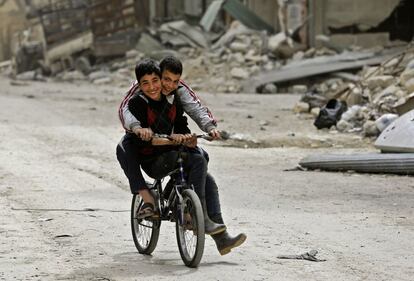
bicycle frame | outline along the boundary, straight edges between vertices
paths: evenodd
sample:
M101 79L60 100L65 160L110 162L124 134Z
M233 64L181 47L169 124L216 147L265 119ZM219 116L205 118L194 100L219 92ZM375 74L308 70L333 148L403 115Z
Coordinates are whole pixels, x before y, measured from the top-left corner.
M176 176L175 182L171 191L169 194L168 198L164 198L164 193L162 187L162 183L163 179L159 179L155 181L153 185L150 189L156 192L156 204L160 212L160 220L168 220L172 221L176 218L181 225L184 221L184 211L181 207L183 198L182 197L182 191L188 188L193 189L192 186L188 186L185 177L182 154L183 153L183 149L182 145L179 149L178 160L177 158L178 167L169 173L165 177L169 176L173 177ZM174 215L174 206L176 206L177 213L175 218ZM170 217L172 213L173 217Z
M186 266L193 267L197 267L201 260L204 251L205 237L204 216L202 206L193 186L188 184L184 170L184 145L178 146L178 158L176 162L175 168L162 178L157 179L151 184L147 184L154 199L156 208L159 212L159 218L155 217L151 217L142 219L137 219L137 213L140 207L143 203L143 199L137 194L133 195L131 210L131 226L135 245L139 253L144 254L151 254L155 249L157 245L160 231L161 221L166 220L175 222L176 230L176 236L181 258ZM172 180L163 188L162 183L167 176L171 176ZM164 145L162 141L157 144Z

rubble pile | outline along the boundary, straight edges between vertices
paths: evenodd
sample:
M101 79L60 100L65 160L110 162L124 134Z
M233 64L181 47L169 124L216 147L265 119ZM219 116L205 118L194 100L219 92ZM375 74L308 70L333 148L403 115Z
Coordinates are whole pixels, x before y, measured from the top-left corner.
M160 28L149 33L142 33L135 49L128 52L125 60L118 60L112 63L99 66L97 67L105 69L107 80L96 80L94 75L89 75L89 79L94 83L114 83L122 85L130 82L130 77L133 77L133 69L136 62L144 57L150 57L160 60L167 55L175 55L183 61L184 67L184 73L183 77L194 89L213 92L228 93L238 93L243 91L242 82L261 71L268 71L280 68L284 64L295 60L334 53L333 51L325 48L319 50L311 49L302 52L303 47L296 44L288 37L277 34L269 37L266 32L253 30L246 27L238 21L234 21L228 30L220 37L214 41L210 40L206 41L207 34L196 28L189 26L182 21L163 24ZM72 80L77 76L80 80L87 79L78 72L72 73L59 74L61 80ZM263 92L270 93L277 93L277 87L270 83L264 87ZM184 28L193 32L184 33L178 32ZM119 74L131 74L126 76Z
M315 86L308 92L302 96L301 102L296 105L294 109L297 112L311 112L316 118L321 110L327 104L329 100L335 99L345 102L348 109L341 115L336 124L335 129L341 132L351 132L360 133L364 136L369 137L376 137L393 121L401 115L414 108L414 48L408 48L403 52L385 61L377 67L365 67L356 75L344 75L342 72L342 78L331 78Z
M51 79L70 82L89 82L97 85L108 84L124 87L130 85L134 78L134 69L136 62L145 57L150 57L160 60L167 55L174 55L181 59L184 65L184 73L183 77L195 90L225 93L238 93L243 91L242 83L248 81L251 77L260 72L265 72L278 69L289 62L317 56L336 54L336 52L326 48L322 48L317 50L313 48L305 50L304 46L295 42L283 32L271 36L265 31L259 31L248 28L238 21L234 21L226 32L219 36L215 33L206 32L199 28L188 24L181 20L162 24L159 28L141 32L135 47L126 53L124 57L119 57L115 59L98 59L96 64L75 63L85 59L85 57L75 58L73 66L56 72L46 73L51 71L44 67L45 63L41 62L38 69L27 71L18 74L13 78L27 80L31 77L35 80L43 79L48 73ZM267 93L277 93L279 88L273 83L267 83L260 92ZM294 90L305 92L308 88L302 89L304 88Z

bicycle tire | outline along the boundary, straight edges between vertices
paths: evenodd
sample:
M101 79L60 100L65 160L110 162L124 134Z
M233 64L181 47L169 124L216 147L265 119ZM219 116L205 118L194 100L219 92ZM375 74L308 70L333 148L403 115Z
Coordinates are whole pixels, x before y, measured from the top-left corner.
M198 196L193 190L188 189L183 191L182 195L183 199L182 206L184 213L189 213L191 217L191 229L188 229L188 225L184 221L181 225L179 219L176 220L176 237L180 255L185 265L189 267L197 267L201 260L204 251L205 239L204 218L201 203ZM195 247L189 251L187 242L191 243L195 242ZM193 239L189 239L196 237Z
M159 237L161 222L160 218L156 220L144 219L137 219L136 215L143 202L142 198L138 194L134 194L132 199L131 210L131 229L134 243L139 253L149 255L154 251L157 245Z

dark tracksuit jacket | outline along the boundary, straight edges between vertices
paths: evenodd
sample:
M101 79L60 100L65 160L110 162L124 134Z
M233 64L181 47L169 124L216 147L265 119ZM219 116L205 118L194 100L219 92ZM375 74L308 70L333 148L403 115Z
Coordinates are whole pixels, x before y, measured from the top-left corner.
M188 126L187 119L183 114L183 109L178 99L174 98L174 95L167 97L161 94L161 100L157 101L150 99L141 92L130 99L128 104L129 110L140 122L143 128L151 128L154 133L169 135L173 133L182 134L190 133ZM142 164L145 170L145 165L151 163L151 161L164 152L176 149L174 146L151 146L151 143L141 140L135 133L126 132L117 147L117 157L129 181L132 193L136 193L146 185L139 166Z

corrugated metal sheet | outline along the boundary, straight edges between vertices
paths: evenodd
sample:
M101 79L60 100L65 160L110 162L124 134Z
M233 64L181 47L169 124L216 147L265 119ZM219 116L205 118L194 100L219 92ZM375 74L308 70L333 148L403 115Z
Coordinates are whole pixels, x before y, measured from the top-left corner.
M363 154L341 155L334 154L330 155L322 154L324 155L314 155L306 157L299 162L300 166L312 170L317 169L329 171L353 171L367 173L386 173L410 175L414 175L414 153L382 154L377 153L377 154L372 153L370 154Z

